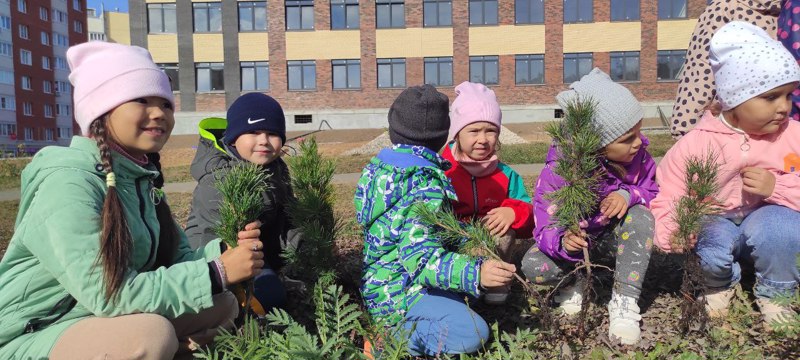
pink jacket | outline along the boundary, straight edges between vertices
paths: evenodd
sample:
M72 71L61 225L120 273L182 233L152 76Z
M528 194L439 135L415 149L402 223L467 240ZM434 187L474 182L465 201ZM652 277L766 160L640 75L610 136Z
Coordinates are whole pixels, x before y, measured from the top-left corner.
M757 208L767 204L777 204L800 212L800 148L800 123L793 121L787 122L779 133L762 136L752 136L731 128L706 110L697 127L681 139L668 151L657 168L656 178L660 191L655 199L651 202L651 209L656 221L655 244L665 251L670 251L670 239L677 226L673 220L673 212L678 199L685 194L685 158L690 155L703 155L710 149L714 150L718 156L720 167L718 178L721 188L718 199L723 205L723 216L735 219L741 219ZM756 167L766 169L775 174L776 182L772 196L765 198L744 192L740 170L746 167Z

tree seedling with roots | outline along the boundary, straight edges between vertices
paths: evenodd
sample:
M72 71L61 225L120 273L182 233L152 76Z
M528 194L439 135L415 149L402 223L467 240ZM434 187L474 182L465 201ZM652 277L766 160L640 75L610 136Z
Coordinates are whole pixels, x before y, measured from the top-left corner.
M263 193L269 189L268 182L269 176L265 174L260 166L249 162L241 162L229 168L221 169L215 172L215 187L220 194L219 211L220 220L214 231L228 248L234 248L238 246L238 232L244 229L246 225L254 221L260 216L264 209ZM248 280L245 285L245 313L249 313L253 292L253 280Z
M552 137L559 155L554 172L565 181L566 185L546 195L555 207L554 226L577 234L582 232L581 223L586 220L595 213L600 200L597 191L602 174L600 161L601 141L598 131L593 121L596 111L596 104L588 99L576 99L565 104L564 117L560 122L550 124L547 129L548 134ZM590 262L588 249L583 247L583 260L570 275L581 269L585 270L582 307L579 316L578 333L582 338L585 334L585 316L590 303L592 288L592 267L596 266ZM558 290L559 284L553 289L548 298Z
M716 198L719 190L717 179L719 168L717 161L717 154L710 148L703 156L689 156L686 161L686 176L685 181L686 195L679 199L673 215L673 221L679 226L671 239L671 247L677 251L686 254L681 292L683 299L681 307L681 318L679 324L682 332L687 333L695 323L702 332L708 320L708 315L705 310L705 286L699 257L695 251L694 244L707 215L716 213L718 202Z

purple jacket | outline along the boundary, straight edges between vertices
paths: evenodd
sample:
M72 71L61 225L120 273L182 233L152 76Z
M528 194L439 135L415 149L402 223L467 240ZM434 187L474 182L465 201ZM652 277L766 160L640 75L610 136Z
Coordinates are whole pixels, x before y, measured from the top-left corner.
M582 256L568 253L560 244L564 229L553 226L555 219L550 217L555 213L555 207L546 195L564 186L566 182L558 175L554 173L558 154L555 145L551 145L546 160L546 164L537 181L534 202L534 213L535 221L534 238L540 250L551 258L575 262L581 260ZM658 194L658 187L655 180L656 164L651 155L645 150L650 141L642 135L642 147L631 162L624 166L627 173L625 177L621 179L609 173L602 178L599 191L600 199L604 199L611 193L617 191L624 197L629 199L628 203L629 207L640 204L649 208L650 202ZM580 224L592 238L599 235L611 221L598 210L587 223Z

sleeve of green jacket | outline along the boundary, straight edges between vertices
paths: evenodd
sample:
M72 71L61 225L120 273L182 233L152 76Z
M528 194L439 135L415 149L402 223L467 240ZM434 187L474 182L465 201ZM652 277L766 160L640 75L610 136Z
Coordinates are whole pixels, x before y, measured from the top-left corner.
M107 301L104 295L103 269L96 265L99 250L100 216L104 195L100 184L87 183L86 176L50 176L40 187L21 226L29 235L23 239L25 245L51 275L84 307L97 316L110 317L135 313L152 313L171 318L187 313L195 313L213 306L210 280L206 259L192 260L146 272L140 273L132 269L126 274L116 302ZM57 186L52 183L49 187L46 182L58 182Z
M184 231L180 229L179 225L175 224L180 236L178 247L174 261L174 263L180 263L188 261L203 259L207 261L211 261L221 256L221 243L220 239L216 239L207 244L203 247L196 250L193 250L189 243Z
M413 282L422 286L469 293L474 296L479 296L480 270L482 259L475 259L469 256L448 251L444 249L440 240L431 235L428 225L422 223L413 206L415 202L419 202L433 210L440 211L445 198L439 187L431 186L413 190L413 194L408 194L404 201L408 201L403 208L399 209L395 217L397 224L393 224L392 228L401 228L400 239L398 246L399 257L403 266L410 275Z

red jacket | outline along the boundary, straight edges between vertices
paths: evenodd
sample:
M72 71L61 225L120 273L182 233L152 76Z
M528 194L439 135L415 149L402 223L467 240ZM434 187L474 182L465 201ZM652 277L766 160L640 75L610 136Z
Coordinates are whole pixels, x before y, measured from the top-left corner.
M531 237L534 225L532 200L525 190L523 178L510 167L502 162L498 164L497 169L489 175L478 178L473 176L455 160L448 145L444 150L442 156L452 163L452 167L444 173L450 178L459 200L453 203L454 211L464 219L469 218L479 219L484 216L492 209L499 207L508 207L514 210L515 219L511 227L521 237Z

